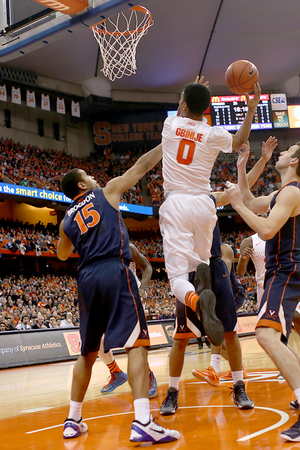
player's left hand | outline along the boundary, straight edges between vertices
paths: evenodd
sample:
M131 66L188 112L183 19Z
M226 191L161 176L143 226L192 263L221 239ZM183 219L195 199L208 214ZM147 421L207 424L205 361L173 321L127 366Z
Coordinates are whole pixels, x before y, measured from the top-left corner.
M243 199L242 194L238 185L228 181L225 183L226 189L225 187L225 192L227 193L231 204L234 209L243 204Z
M261 155L264 160L268 161L271 157L274 150L277 146L278 145L278 141L275 137L271 136L270 136L266 142L263 142L262 151L262 155Z
M245 149L241 153L239 150L239 154L237 162L237 168L246 168L246 165L249 157L250 151L250 147L249 142L248 140L246 144L242 144L241 148Z
M195 83L202 84L207 87L209 88L209 81L203 82L204 78L204 76L199 77L199 76L198 74L194 82Z

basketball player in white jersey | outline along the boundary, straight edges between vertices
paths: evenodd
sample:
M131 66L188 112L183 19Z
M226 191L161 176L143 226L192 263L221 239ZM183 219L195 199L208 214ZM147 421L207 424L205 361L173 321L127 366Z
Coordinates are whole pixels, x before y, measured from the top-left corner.
M181 95L177 116L170 116L165 120L162 135L163 157L163 183L165 200L159 210L160 222L160 228L163 240L166 267L172 291L178 300L187 305L196 312L204 327L207 336L214 345L221 345L224 337L224 331L221 321L215 316L215 297L211 290L209 262L213 232L217 219L215 205L210 196L211 189L210 184L211 171L219 152L230 153L233 149L238 150L242 143L246 142L250 133L251 125L256 108L260 98L261 89L257 82L254 86L254 96L251 100L247 94L247 102L248 110L244 120L239 129L234 135L220 127L211 127L203 121L203 114L210 104L211 93L206 84L201 84L203 78L196 77L196 82L186 85ZM196 270L195 286L189 282L189 273Z
M236 268L236 272L239 277L241 277L245 275L250 258L251 258L255 267L255 275L257 286L257 304L258 308L259 308L264 290L265 266L265 241L261 239L257 232L255 234L244 239L241 243L239 260Z

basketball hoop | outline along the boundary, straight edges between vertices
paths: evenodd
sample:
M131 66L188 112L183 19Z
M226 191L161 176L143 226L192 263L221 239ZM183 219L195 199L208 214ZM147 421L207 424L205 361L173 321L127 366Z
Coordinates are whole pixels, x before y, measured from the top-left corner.
M126 11L120 13L114 18L108 18L90 27L92 30L95 38L98 42L104 65L102 71L111 81L118 79L125 75L129 76L136 73L136 49L140 40L147 32L149 27L153 25L152 14L144 6L136 6Z

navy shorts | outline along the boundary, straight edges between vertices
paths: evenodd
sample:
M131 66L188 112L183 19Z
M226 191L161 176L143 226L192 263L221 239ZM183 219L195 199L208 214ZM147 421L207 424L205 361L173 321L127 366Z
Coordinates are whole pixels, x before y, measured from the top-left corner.
M295 309L300 299L300 264L295 263L290 265L291 266L279 267L267 271L265 275L265 288L260 307L256 327L267 327L276 329L284 336L288 339L290 333Z
M148 330L146 321L135 278L131 270L124 264L120 258L110 258L105 260L97 261L90 264L80 271L78 279L78 291L80 319L81 353L84 356L99 350L101 337L105 332L104 345L104 351L107 352L111 349L120 347L127 348L150 345Z
M216 314L223 324L225 332L231 332L237 330L237 318L231 283L227 267L224 261L221 259L210 263L212 289L216 297ZM202 323L198 319L196 313L190 308L176 299L176 317L174 335L174 339L184 339L194 337L194 336L199 337L204 334ZM190 281L192 282L192 278L190 275Z

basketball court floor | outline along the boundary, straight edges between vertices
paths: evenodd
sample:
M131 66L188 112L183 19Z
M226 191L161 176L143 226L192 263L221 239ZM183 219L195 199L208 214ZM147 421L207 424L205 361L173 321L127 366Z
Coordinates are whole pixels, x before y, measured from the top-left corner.
M196 345L187 346L185 363L180 385L179 408L176 415L160 417L159 409L167 391L168 383L168 361L170 348L149 352L149 363L158 380L158 396L150 400L150 406L153 417L158 417L161 425L179 430L183 437L178 441L166 444L154 444L155 449L196 449L207 450L218 449L222 450L241 449L300 449L300 444L287 443L280 438L280 432L289 428L298 419L298 412L290 409L289 402L294 399L293 393L285 381L278 381L276 368L257 343L255 337L241 339L244 360L249 376L246 381L248 395L255 403L254 410L240 411L234 404L230 388L233 383L226 381L218 388L197 381L191 374L192 368L207 368L210 361L210 351L206 346L200 351ZM100 395L100 389L106 382L108 371L106 366L98 359L95 364L90 384L83 407L83 417L89 428L88 432L76 439L66 440L62 439L62 424L68 413L70 391L74 362L60 363L4 370L0 371L0 417L1 421L0 444L1 449L18 450L103 450L122 450L148 446L150 444L134 444L129 441L130 427L134 416L131 393L127 382L109 395ZM293 332L290 343L300 353L300 338ZM125 355L119 355L116 359L121 368L126 371L127 359ZM228 363L222 359L221 372L228 370Z

